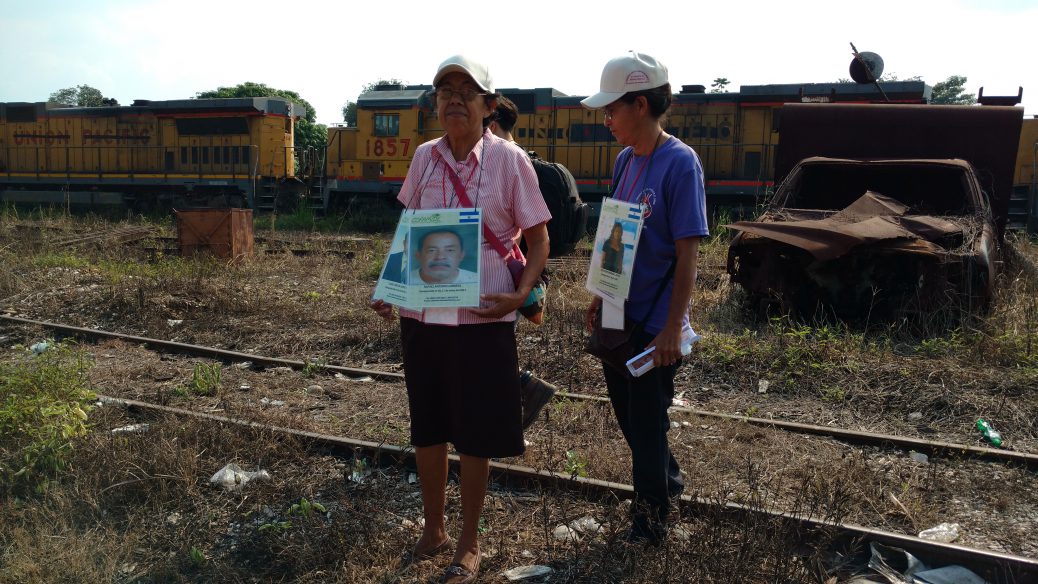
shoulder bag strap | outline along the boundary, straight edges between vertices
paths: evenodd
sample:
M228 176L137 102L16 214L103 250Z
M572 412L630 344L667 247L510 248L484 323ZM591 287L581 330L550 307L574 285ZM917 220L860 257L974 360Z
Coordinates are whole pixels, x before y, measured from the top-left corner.
M467 194L467 192L458 175L450 165L444 162L445 171L460 201L465 207L472 208L473 205ZM486 222L482 222L484 237L492 246L502 258L507 260L513 256L490 229Z

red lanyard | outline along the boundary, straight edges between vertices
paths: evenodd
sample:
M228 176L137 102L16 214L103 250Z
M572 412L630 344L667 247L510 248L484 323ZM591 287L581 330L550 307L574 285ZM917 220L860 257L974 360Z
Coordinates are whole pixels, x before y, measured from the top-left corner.
M632 202L632 196L635 186L638 182L638 180L648 164L651 162L655 152L659 145L663 133L661 132L657 137L653 149L648 157L643 162L628 189L626 198L622 195L622 189L626 175L631 159L635 156L633 148L632 148L630 157L626 160L623 171L620 178L620 184L621 192L619 192L619 200L626 202Z
M643 162L629 187L627 191L627 197L623 196L622 191L620 193L619 200L626 202L631 202L630 198L633 192L634 188L638 181L647 164L652 159L652 155L650 152L650 156ZM620 184L621 188L624 184L624 180L629 166L630 157L625 165ZM630 158L634 158L633 150Z
M447 167L448 164L441 156L440 160L445 166L444 172L441 176L441 188L443 208L448 208L448 203L446 195L446 179L448 172L453 172L453 168ZM472 177L476 170L476 166L473 166L470 170L469 176L464 181L462 184L466 185L470 182ZM457 193L457 189L454 189L454 193L451 198L452 203Z

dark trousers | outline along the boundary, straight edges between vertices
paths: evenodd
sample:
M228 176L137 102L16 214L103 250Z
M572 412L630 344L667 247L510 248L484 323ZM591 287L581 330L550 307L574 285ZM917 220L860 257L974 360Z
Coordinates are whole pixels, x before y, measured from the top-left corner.
M635 495L633 534L654 539L659 536L671 509L671 499L682 494L684 487L678 464L669 448L667 435L670 425L667 409L671 406L674 394L674 378L681 361L670 366L653 368L638 378L629 378L603 362L603 368L609 396L620 428L631 450L633 465L632 473ZM640 347L648 344L653 337L645 334Z

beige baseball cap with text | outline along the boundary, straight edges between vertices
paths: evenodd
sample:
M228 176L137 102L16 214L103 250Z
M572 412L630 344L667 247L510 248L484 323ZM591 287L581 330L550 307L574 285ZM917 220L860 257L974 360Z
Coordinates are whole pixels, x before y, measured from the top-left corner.
M648 55L630 51L626 55L612 59L605 66L602 73L599 92L582 100L581 104L590 109L597 109L605 106L615 101L628 92L640 91L659 87L668 83L668 71L665 65Z

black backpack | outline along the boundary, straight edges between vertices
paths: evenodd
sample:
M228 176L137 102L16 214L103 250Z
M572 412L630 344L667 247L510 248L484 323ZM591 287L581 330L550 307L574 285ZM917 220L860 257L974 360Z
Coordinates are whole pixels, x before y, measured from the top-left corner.
M549 257L558 257L573 252L576 243L586 234L590 209L580 198L574 177L562 164L545 161L531 150L529 154L538 178L540 190L552 217L547 226L550 242Z

